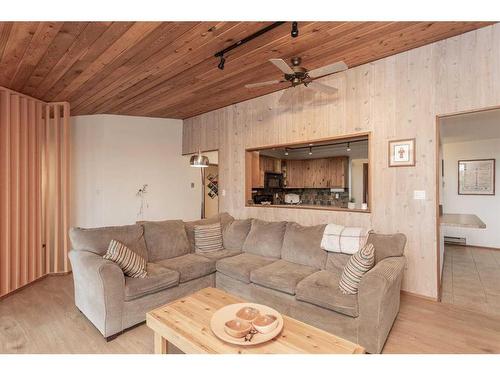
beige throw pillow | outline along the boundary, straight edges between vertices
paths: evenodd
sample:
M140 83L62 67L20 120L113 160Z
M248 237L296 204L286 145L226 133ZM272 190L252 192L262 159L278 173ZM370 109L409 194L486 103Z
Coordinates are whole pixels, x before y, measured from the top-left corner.
M146 265L146 260L131 250L126 246L118 241L114 240L111 240L106 253L103 258L114 262L118 264L122 270L125 275L130 277L137 278L144 278L147 276Z
M358 293L359 284L363 275L373 267L375 262L375 253L373 244L369 243L362 248L357 252L351 256L344 268L339 283L339 287L342 293L354 295Z
M200 253L205 253L210 252L219 251L224 249L223 242L221 226L220 222L216 222L218 223L203 225L196 225L194 229L195 239L195 252Z

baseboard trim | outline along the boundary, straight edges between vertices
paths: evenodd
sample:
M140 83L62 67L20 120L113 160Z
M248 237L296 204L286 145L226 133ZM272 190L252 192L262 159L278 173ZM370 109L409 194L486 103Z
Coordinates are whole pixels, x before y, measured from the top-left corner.
M401 294L405 295L422 299L434 302L439 302L438 298L424 295L412 292L401 290Z
M472 247L480 249L489 250L500 251L500 248L493 247L481 246L472 245L468 244L470 245L466 245L466 247Z

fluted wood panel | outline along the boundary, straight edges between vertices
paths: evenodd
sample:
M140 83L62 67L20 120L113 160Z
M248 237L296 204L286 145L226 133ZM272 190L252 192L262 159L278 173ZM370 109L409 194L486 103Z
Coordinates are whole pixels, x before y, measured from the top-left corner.
M68 242L66 237L67 233L69 209L69 105L65 103L49 104L4 88L0 87L0 296L5 295L51 272L64 272L69 270L67 259ZM44 204L44 198L53 200L53 205ZM45 239L49 240L48 246L44 247Z
M270 220L291 220L307 225L331 222L347 225L364 225L384 233L403 232L409 237L406 249L407 264L403 282L403 290L433 297L437 297L436 174L436 116L455 112L500 105L500 24L481 29L366 64L326 78L321 81L339 88L338 98L333 100L323 97L314 105L303 104L300 93L290 107L278 106L281 93L275 93L233 105L205 114L184 120L184 135L192 138L183 140L183 153L193 153L199 148L206 151L218 143L220 187L226 194L220 194L220 209L240 218L253 217ZM245 207L245 148L324 138L359 132L371 132L373 146L371 151L373 201L370 213L335 212L299 209ZM389 139L416 138L416 167L389 168L387 151ZM426 190L426 200L413 200L413 190ZM217 140L201 137L214 127L218 127Z

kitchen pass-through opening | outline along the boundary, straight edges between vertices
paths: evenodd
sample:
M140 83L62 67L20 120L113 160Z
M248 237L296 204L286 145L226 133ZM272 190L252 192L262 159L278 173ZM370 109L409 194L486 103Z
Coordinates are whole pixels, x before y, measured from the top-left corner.
M347 210L363 212L370 212L370 165L369 158L370 140L369 133L359 134L312 141L276 145L246 150L246 206L269 207L304 208L330 210Z

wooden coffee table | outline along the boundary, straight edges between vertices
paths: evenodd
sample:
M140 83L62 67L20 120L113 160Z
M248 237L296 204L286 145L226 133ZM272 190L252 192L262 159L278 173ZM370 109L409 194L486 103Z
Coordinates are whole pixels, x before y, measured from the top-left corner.
M343 354L359 354L365 352L364 348L358 345L317 328L283 315L284 323L283 331L275 338L269 342L253 346L243 347L226 343L217 338L211 331L210 322L213 313L220 308L229 304L245 302L239 298L215 288L206 288L184 298L179 299L147 313L146 325L154 331L154 349L156 354L164 354L168 352L168 341L185 353L191 354L200 353L214 353L231 354L244 353L263 354L267 353L286 354L302 353Z

